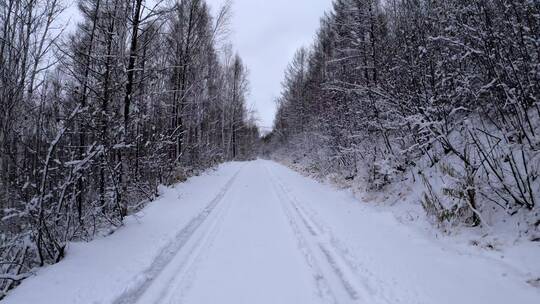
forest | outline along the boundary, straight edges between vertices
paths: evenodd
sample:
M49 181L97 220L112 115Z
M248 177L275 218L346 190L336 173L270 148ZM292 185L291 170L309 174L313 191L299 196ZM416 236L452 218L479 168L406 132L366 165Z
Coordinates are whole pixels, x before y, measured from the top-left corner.
M66 5L61 0L1 0L0 5L0 298L35 267L58 262L63 258L66 244L72 240L87 241L100 234L109 233L121 226L125 217L141 208L159 195L158 185L176 183L220 162L252 158L259 135L253 116L246 102L249 87L247 69L227 41L231 5L226 5L213 16L205 0L159 1L153 6L143 0L79 0L78 5L81 20L73 31L65 30L62 18Z
M287 262L305 272L307 279L314 279L320 295L333 288L352 304L362 293L378 302L380 295L365 289L367 279L391 296L389 302L420 303L406 283L417 284L429 293L432 277L463 288L478 298L504 284L503 294L540 286L537 268L510 272L488 251L490 264L481 258L462 260L470 246L448 254L439 244L455 240L439 238L439 232L474 231L483 237L470 241L476 248L484 236L498 233L515 241L503 245L523 255L522 265L535 260L533 248L540 240L540 0L332 0L310 45L298 49L286 69L276 103L277 110L272 131L263 135L252 106L248 68L231 43L232 1L217 9L204 0L77 0L78 19L72 28L66 28L66 0L0 0L0 300L41 267L58 263L66 257L69 245L114 236L152 202L163 201L142 226L149 228L138 248L160 245L151 234L176 229L177 237L169 240L173 247L155 248L156 257L149 254L155 277L140 269L134 280L122 271L114 274L129 283L168 288L174 294L198 268L181 259L201 259L215 241L228 249L229 257L218 251L207 256L238 261L237 271L252 271L253 252L264 249L264 260L277 259L276 265L257 262L266 271L289 270ZM340 194L306 180L281 164L373 199L374 205L398 209L407 204L420 208L423 216L402 215L417 221L428 220L430 231L436 231L436 243L421 233L403 229L402 222L367 209L356 209ZM184 198L173 187L205 172L215 172L190 186L202 210L174 203ZM400 275L410 276L410 266L426 275L395 286L386 284ZM219 275L232 286L227 263L215 263L222 267L208 274L209 282ZM152 295L141 288L116 299L118 304ZM170 278L160 277L170 263L183 269ZM255 272L265 278L246 282L267 291L264 270ZM464 296L468 294L445 290L431 299ZM503 275L482 285L487 273L504 268ZM128 252L131 239L127 239L109 252ZM497 243L486 241L488 250L496 251ZM284 246L276 248L260 234ZM471 272L459 272L465 260ZM314 271L313 260L323 266L320 272ZM181 217L184 211L194 216L191 221ZM402 262L393 255L403 248ZM467 277L471 285L453 279ZM162 219L160 228L149 225ZM537 296L531 288L527 300ZM421 245L409 241L412 234ZM520 258L511 255L509 265ZM422 261L423 253L434 259Z
M288 162L318 176L335 175L343 183L360 184L365 191L384 191L400 185L419 184L424 191L418 201L436 223L462 224L473 227L488 224L486 219L496 214L502 221L519 217L525 234L540 228L538 210L540 187L540 2L511 0L452 0L444 1L422 0L334 0L332 12L325 15L312 46L299 49L286 71L273 132L265 137L265 154Z

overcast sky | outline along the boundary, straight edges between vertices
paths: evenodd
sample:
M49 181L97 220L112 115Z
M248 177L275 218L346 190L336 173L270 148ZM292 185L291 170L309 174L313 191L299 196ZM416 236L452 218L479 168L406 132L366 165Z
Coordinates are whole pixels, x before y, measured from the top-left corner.
M310 45L319 26L319 22L325 11L329 10L331 6L331 0L233 0L232 33L230 37L235 48L241 56L250 72L249 76L251 93L249 97L249 101L258 113L260 120L260 127L271 129L275 112L275 98L279 96L285 68L298 48ZM206 0L212 7L214 11L221 7L225 0ZM75 5L69 8L70 16L77 18L77 11Z
M234 46L242 57L250 72L251 95L250 100L259 114L261 127L272 127L275 111L275 98L279 96L284 70L297 49L302 46L309 46L312 42L319 25L320 18L331 6L331 0L233 0L232 41ZM209 4L214 8L220 7L224 0L208 0Z

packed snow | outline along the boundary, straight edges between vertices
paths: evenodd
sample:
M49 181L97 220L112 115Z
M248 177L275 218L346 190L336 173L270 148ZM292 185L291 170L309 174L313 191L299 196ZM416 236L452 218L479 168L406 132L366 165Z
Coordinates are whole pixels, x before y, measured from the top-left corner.
M339 190L307 178L275 162L258 160L251 162L229 163L171 188L163 188L159 199L137 214L130 217L122 228L111 235L88 243L73 243L69 245L66 258L58 264L40 270L5 298L3 302L14 304L37 303L172 303L205 304L228 303L234 304L363 303L417 303L436 304L474 303L505 304L509 303L540 304L540 289L527 282L540 276L540 247L537 243L517 244L505 253L446 239L444 243L414 226L403 222L394 214L360 201L349 191Z

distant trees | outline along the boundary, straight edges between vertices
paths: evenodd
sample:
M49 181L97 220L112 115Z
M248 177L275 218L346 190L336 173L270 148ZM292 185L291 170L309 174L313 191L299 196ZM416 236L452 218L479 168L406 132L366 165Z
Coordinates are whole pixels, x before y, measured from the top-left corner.
M63 10L59 0L5 0L0 5L0 298L34 267L59 261L63 256L66 243L72 239L87 240L106 227L119 226L126 215L140 208L139 202L156 198L158 184L169 184L222 161L253 157L252 144L258 139L258 131L246 107L247 72L240 58L220 51L228 15L227 6L214 19L204 0L182 0L169 6L159 1L156 5L143 0L80 0L78 4L82 19L73 33L63 36L58 19Z
M539 199L540 141L538 133L540 121L539 51L540 7L534 2L508 0L492 1L466 1L394 0L381 2L376 0L335 0L333 11L323 18L316 40L309 51L300 50L287 71L272 138L275 147L282 151L297 151L297 158L309 159L318 171L337 173L348 179L363 178L371 188L379 189L408 172L422 174L428 169L436 166L447 182L440 191L433 191L431 184L426 186L432 196L447 197L450 204L433 204L444 199L433 197L424 202L436 217L441 218L449 214L471 225L481 224L481 212L493 203L509 214L537 208Z

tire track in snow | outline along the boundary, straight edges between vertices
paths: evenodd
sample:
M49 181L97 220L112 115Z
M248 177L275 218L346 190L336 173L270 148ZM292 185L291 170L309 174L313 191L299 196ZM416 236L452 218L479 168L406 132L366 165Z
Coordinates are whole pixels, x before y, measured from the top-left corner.
M219 233L221 225L229 212L233 201L227 202L226 200L219 209L215 211L215 219L207 221L206 228L201 228L201 233L197 232L198 238L190 248L188 253L182 256L182 261L175 270L176 276L164 287L159 299L155 303L179 304L183 302L184 298L190 290L195 279L198 267L210 252L215 240Z
M341 261L345 262L347 268L351 270L353 276L356 277L370 298L374 299L375 303L389 303L391 304L400 302L400 298L393 293L394 286L377 277L369 268L362 264L358 258L354 256L352 252L347 246L345 242L335 236L331 229L323 222L313 210L307 211L298 201L291 192L291 190L284 186L286 192L290 194L294 199L294 203L301 213L303 217L308 218L310 222L317 226L320 232L327 241L328 249L332 252L334 256L339 256Z
M198 215L191 219L187 225L182 228L168 244L162 248L149 267L136 277L133 281L113 302L113 304L129 304L136 303L152 285L153 281L167 268L171 262L193 237L193 236L206 221L223 199L240 173L241 169L233 175L220 191Z
M387 304L400 302L398 298L391 296L390 287L382 281L375 278L373 274L368 271L364 268L360 269L357 262L343 242L336 238L332 232L323 224L307 213L297 199L278 177L271 173L269 167L267 170L271 176L273 181L274 187L279 196L289 205L294 214L291 221L301 222L309 237L303 237L308 239L307 243L310 243L311 251L317 252L320 261L326 265L333 273L332 275L339 281L340 291L336 290L335 285L332 293L337 294L341 291L345 293L351 303L376 303ZM373 286L387 286L384 291L378 289Z
M285 213L298 240L300 249L303 252L307 262L314 272L314 276L316 279L319 296L329 303L342 303L346 298L351 303L359 303L358 294L356 290L344 276L344 272L335 262L333 258L328 259L328 251L322 250L323 248L318 240L320 234L317 227L309 222L307 218L301 216L297 207L291 200L279 180L266 168L271 178L274 189L279 198ZM338 281L341 288L331 283Z
M266 168L270 177L271 183L280 202L282 208L297 240L298 246L307 264L311 270L317 291L318 296L327 303L338 304L338 302L334 293L331 288L327 278L323 272L313 249L310 245L301 228L298 224L298 220L295 219L293 215L290 207L285 205L287 199L282 191L278 187L268 168ZM310 233L314 233L316 231L307 229Z
M286 186L276 177L276 181L303 222L309 226L308 230L315 231L314 237L319 239L319 247L340 278L344 287L351 295L355 293L360 298L358 291L362 291L361 299L368 300L368 303L381 303L388 304L399 303L400 299L394 295L392 291L393 287L380 279L366 267L362 265L358 259L354 257L351 250L347 247L343 241L336 237L330 228L319 219L314 211L308 212L293 194L291 190ZM351 283L356 282L356 284Z

